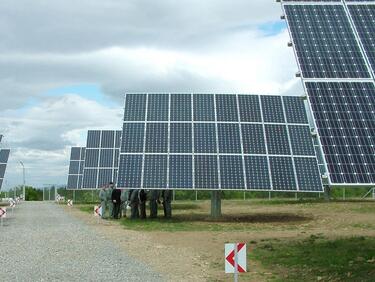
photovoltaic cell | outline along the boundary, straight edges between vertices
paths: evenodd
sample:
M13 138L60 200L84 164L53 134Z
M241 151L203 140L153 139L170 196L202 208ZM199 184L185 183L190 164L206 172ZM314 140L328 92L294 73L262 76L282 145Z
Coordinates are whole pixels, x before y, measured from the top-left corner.
M171 155L169 162L169 188L189 189L189 188L193 187L193 177L192 166L193 164L191 155Z
M373 1L373 5L348 5L348 9L353 20L357 31L362 43L373 70L375 76L375 6Z
M218 127L219 150L220 153L236 153L240 154L241 152L241 146L239 130L239 125L234 123L227 123L223 124L221 123L217 125Z
M305 85L309 95L322 146L332 183L342 184L343 183L353 184L360 183L375 183L375 172L372 166L375 162L375 151L374 147L375 143L375 88L373 83L355 82L307 82Z
M270 157L270 166L272 178L273 190L282 190L284 191L289 190L297 190L295 181L293 165L291 157Z
M216 153L217 151L216 134L216 128L215 124L211 124L204 123L200 124L194 124L194 152L197 153Z
M268 153L272 155L290 155L290 149L286 127L285 125L266 124L265 127L266 137L267 141Z
M215 105L214 96L212 95L196 94L197 95L193 95L194 105L194 120L197 121L215 121Z
M127 94L126 93L125 98L124 120L125 121L145 121L146 107L146 95L144 94Z
M370 78L370 74L367 67L354 33L344 8L342 5L284 5L297 56L298 61L304 78Z
M191 99L191 95L189 94L174 94L176 95L171 95L171 107L170 109L171 121L192 121Z
M310 156L315 156L315 152L311 138L310 126L292 125L288 126L288 127L290 138L293 155Z
M300 97L287 96L283 97L284 106L285 106L286 119L288 123L299 124L308 124L308 120L305 107L304 100Z
M123 153L143 153L144 136L145 128L145 124L137 123L124 123L123 128L121 151Z
M221 187L225 189L225 188L229 188L243 189L245 188L244 177L244 173L242 161L242 156L220 156L220 169Z
M146 135L146 153L167 153L168 151L168 124L166 123L150 123L152 124L147 124Z
M216 95L216 105L217 117L217 121L227 121L225 122L232 121L238 121L238 114L236 96L234 95Z
M153 94L155 95L150 95L148 99L148 107L147 120L150 121L168 121L169 111L169 95L167 94Z
M212 155L195 155L194 159L195 169L195 188L204 189L219 189L218 168L218 164L217 157Z
M170 152L173 153L192 153L192 127L191 123L174 123L170 125Z
M143 187L148 188L167 188L167 164L168 158L167 160L168 155L146 155L145 157Z
M294 159L296 168L298 184L300 192L301 191L320 191L321 189L320 185L318 185L320 180L320 172L319 172L316 159L312 158L300 157L302 158L296 158Z
M262 122L262 116L260 107L259 96L255 95L238 95L239 108L240 114L240 118L241 122Z
M118 187L129 188L141 188L142 174L142 165L143 155L124 155L120 154L120 168L118 174L118 179L117 183Z
M269 172L267 157L263 156L245 156L245 162L246 180L248 189L257 190L271 190L271 186Z
M269 123L285 123L284 115L283 110L281 98L280 96L261 96L261 101L262 105L264 122Z
M266 148L264 134L263 125L261 124L242 124L241 127L243 144L243 148L244 154L266 154Z

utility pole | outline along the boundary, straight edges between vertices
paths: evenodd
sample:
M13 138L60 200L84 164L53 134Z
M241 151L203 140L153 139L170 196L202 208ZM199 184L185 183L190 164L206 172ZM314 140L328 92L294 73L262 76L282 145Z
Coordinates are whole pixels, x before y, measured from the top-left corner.
M22 161L20 161L20 163L23 169L23 198L24 202L26 200L25 187L25 167Z

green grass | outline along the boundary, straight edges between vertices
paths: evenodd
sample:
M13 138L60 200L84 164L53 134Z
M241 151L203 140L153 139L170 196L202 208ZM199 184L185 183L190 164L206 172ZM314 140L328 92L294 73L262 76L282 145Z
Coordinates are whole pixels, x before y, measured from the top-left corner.
M294 242L281 242L277 240L265 241L258 244L249 253L250 265L252 260L258 260L267 268L280 277L273 279L277 281L315 281L319 280L324 281L374 281L375 273L375 238L356 237L343 239L331 240L326 240L320 237L312 235L309 239Z

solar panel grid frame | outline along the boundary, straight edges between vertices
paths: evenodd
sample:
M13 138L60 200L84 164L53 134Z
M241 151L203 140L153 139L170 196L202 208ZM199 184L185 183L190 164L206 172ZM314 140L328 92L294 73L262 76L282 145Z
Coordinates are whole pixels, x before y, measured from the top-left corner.
M255 124L260 125L264 128L264 122L242 122L239 99L245 97L257 97L260 111L261 109L261 96L257 95L231 95L219 94L215 95L211 94L185 94L185 100L187 95L190 96L191 109L191 114L189 113L189 118L184 120L179 119L176 121L169 119L168 124L168 151L163 153L147 152L146 149L146 138L143 139L143 151L136 151L128 152L124 151L122 145L120 157L123 161L119 161L124 165L127 158L128 160L130 155L142 156L142 160L141 185L137 187L129 187L126 183L126 169L120 166L118 184L119 188L146 188L144 184L144 177L148 175L148 173L145 169L145 157L148 155L163 154L168 156L167 168L162 167L162 170L167 170L167 177L166 175L167 185L163 188L178 189L197 189L202 190L209 189L220 189L225 190L221 182L227 180L228 175L221 171L220 160L224 156L232 157L234 158L241 157L241 163L243 175L243 183L247 182L246 178L245 157L252 156L248 154L243 154L243 140L241 126L247 124ZM171 174L178 174L173 166L169 164L171 156L191 156L192 160L192 179L187 179L186 182L193 183L192 187L171 187L169 183L173 181L169 178ZM171 145L170 137L171 129L175 123L183 123L191 125L191 150L186 153L175 153L170 151ZM127 99L131 100L130 104L134 104L132 100L142 100L146 102L146 105L138 107L138 109L142 109L142 113L138 116L142 117L135 121L126 116L135 116L130 113L124 113L124 128L126 129L130 123L138 124L157 123L165 123L165 121L153 121L151 122L147 119L148 97L156 94L127 94L125 97L125 111L130 109L129 108L126 101ZM240 141L240 153L237 148L235 153L222 153L224 147L220 148L220 143L219 128L223 127L225 128L229 126L233 126L238 128L238 138ZM215 129L216 145L216 149L209 152L201 152L197 146L195 140L199 140L199 138L196 134L201 126L211 126ZM197 106L197 100L208 101L210 96L212 96L214 100L214 105L208 106L215 111L215 118L214 122L211 117L207 120L206 116L212 116L208 114L201 120L196 120L197 115L195 111L195 106ZM213 175L219 179L211 179L214 185L209 187L202 187L201 171L199 169L202 164L201 162L206 162L206 165L210 165L213 160L218 171ZM237 118L233 116L233 109L217 109L217 101L228 100L236 101L234 106L232 102L232 107L235 107ZM230 121L224 121L223 118L217 119L217 113L222 110L227 111L224 115L229 113L230 117ZM127 139L131 138L131 134L126 135L125 130L124 132L123 144L127 144ZM317 190L321 190L320 176L319 175L318 184L313 188ZM268 166L269 168L268 153L256 156L262 156L267 159ZM182 94L170 94L170 102L174 97ZM300 124L294 124L298 126L304 125L309 126L305 122L307 118ZM143 136L147 136L147 126L144 126L144 132ZM148 185L147 189L163 189L159 188L151 187ZM142 95L146 97L138 98L131 96ZM305 190L301 187L301 189L296 184L296 190ZM290 157L293 163L293 155L289 153L288 157ZM263 190L266 188L258 189L254 188L249 190ZM296 178L298 174L294 173L295 182L297 182ZM316 162L316 156L309 156L310 158L314 158ZM230 190L236 190L236 188L227 188ZM242 190L246 187L240 188L242 189L237 188L238 190ZM203 100L202 95L207 96ZM170 103L170 114L172 111ZM278 98L283 99L279 96L274 96ZM297 99L301 99L303 98L293 97ZM285 115L285 111L283 109L283 115ZM228 142L229 146L233 142ZM131 167L131 163L126 164ZM268 190L273 190L270 186ZM210 175L206 175L205 177L210 177ZM269 177L270 179L271 177L268 171ZM185 105L188 102L184 101ZM202 108L198 106L197 109ZM288 120L290 115L288 114ZM233 149L231 146L229 149Z
M67 184L67 188L68 190L72 190L81 189L82 187L82 183L83 171L85 160L85 147L72 147L71 149L71 153L69 165L68 177Z
M362 10L365 8L374 7L375 1L342 1L342 3L326 3L332 5L340 5L344 7L352 29L352 31L358 42L361 48L361 52L370 74L371 75L369 79L352 78L353 79L337 79L333 80L317 78L319 79L311 79L304 77L303 72L301 78L304 83L305 89L307 94L306 83L310 82L331 83L335 82L340 83L354 82L363 83L375 83L373 60L373 54L369 54L368 50L369 48L367 44L367 51L365 43L374 45L373 36L368 38L370 28L374 29L373 25L367 25L367 30L361 31L362 26L361 26L355 21L352 10ZM328 172L329 186L336 186L346 185L355 186L374 186L373 176L369 177L359 177L356 179L362 179L362 181L353 181L353 174L348 173L350 165L346 165L344 174L346 178L351 178L351 180L342 180L344 176L340 175L341 179L337 180L337 173L332 173L334 166L336 171L337 164L332 164L332 157L325 155L323 155L320 161L320 170L325 173ZM315 112L313 117L316 128L318 128L318 142L315 146L316 152L327 145L320 135L320 125L315 121ZM320 3L312 1L309 3L301 3L304 1L292 1L295 3L283 3L282 6L285 12L284 6L289 5L325 5L325 3ZM309 106L313 112L313 107L311 104L310 97L308 96ZM290 27L288 22L288 27L293 42L294 40ZM350 154L349 156L345 156L346 160L352 158ZM373 22L374 14L371 14L371 18ZM371 153L368 154L367 158L370 158ZM358 170L363 172L362 167ZM295 51L296 58L299 57ZM364 34L368 37L364 39ZM299 62L297 58L297 62L299 66ZM319 153L316 154L319 158ZM357 177L354 173L354 178ZM287 22L288 18L286 14ZM358 162L358 156L356 161Z
M119 163L119 152L120 148L122 131L116 130L89 130L87 137L85 164L83 172L82 189L98 189L106 185L110 182L116 183Z
M10 153L10 149L0 149L0 189L1 189L5 175L7 165ZM0 138L1 140L1 136Z

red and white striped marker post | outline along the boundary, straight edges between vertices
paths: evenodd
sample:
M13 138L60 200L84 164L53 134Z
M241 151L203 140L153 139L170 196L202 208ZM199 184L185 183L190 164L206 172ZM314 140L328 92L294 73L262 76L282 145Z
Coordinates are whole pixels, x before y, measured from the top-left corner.
M234 273L234 281L237 282L238 280L238 273L242 273L246 272L247 265L246 254L246 244L244 243L232 243L228 244L225 244L225 273Z
M3 219L6 218L7 213L6 208L2 207L4 208L0 208L0 212L1 226L3 226Z

